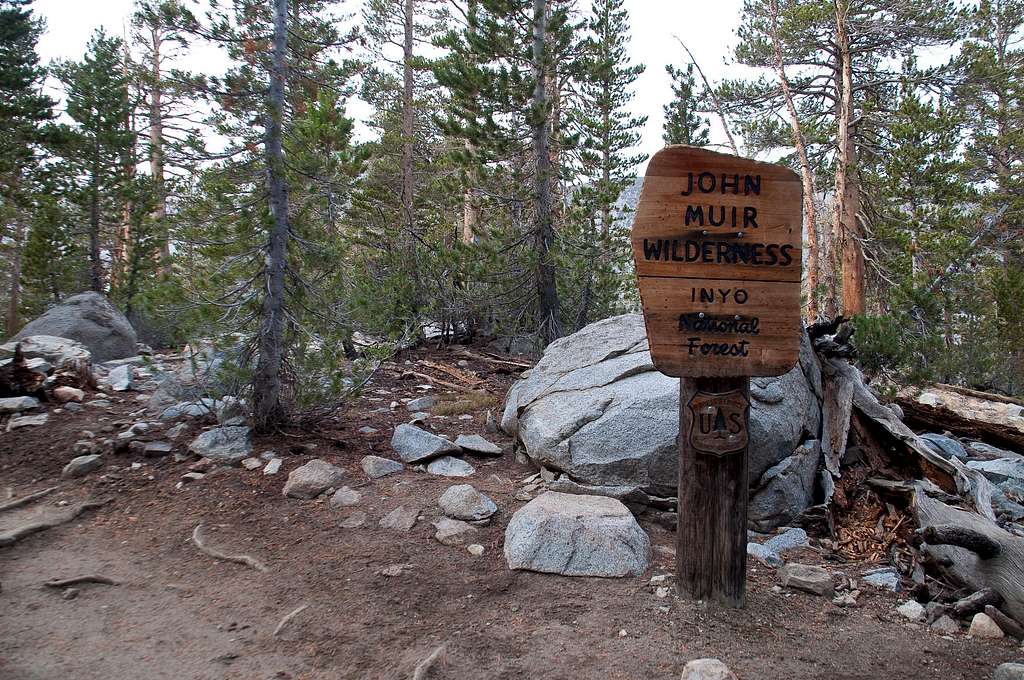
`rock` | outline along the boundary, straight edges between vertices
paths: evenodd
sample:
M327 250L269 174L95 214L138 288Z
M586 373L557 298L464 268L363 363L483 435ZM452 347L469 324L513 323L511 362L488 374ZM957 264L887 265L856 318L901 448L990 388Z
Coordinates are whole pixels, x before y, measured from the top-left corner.
M512 516L505 533L504 553L510 568L573 576L617 577L642 574L646 570L651 550L650 539L621 501L605 497L572 495L548 491L523 506Z
M370 435L378 433L380 431L375 428L368 426L364 426L358 429L358 433L365 435Z
M955 458L965 462L968 458L968 453L964 446L958 441L950 437L941 434L933 433L924 433L919 436L932 451L946 459Z
M497 510L497 506L489 497L475 489L472 485L463 484L449 487L440 497L438 503L443 513L450 518L468 521L478 521L490 518Z
M70 403L65 404L64 408L67 412L72 413L76 413L82 410L84 408L81 404L73 402L68 402Z
M416 425L423 424L426 420L430 418L430 413L419 411L421 412L415 412L411 414L409 424Z
M450 477L465 477L470 476L475 472L475 468L464 460L448 456L444 456L430 462L427 467L427 472L436 475Z
M361 499L361 494L347 486L344 486L333 494L330 500L330 506L335 508L342 507L347 507L355 505L359 503Z
M250 456L252 449L252 433L249 427L232 426L234 427L216 427L204 432L195 438L189 446L189 450L196 455L213 459L220 462L234 463Z
M305 499L310 499L314 498L330 487L339 485L344 476L344 471L340 468L320 459L314 459L291 471L282 492L284 496Z
M705 658L691 661L687 663L682 672L680 680L738 680L732 672L723 662L715 658Z
M812 504L818 463L821 458L821 449L819 440L809 440L797 448L792 454L766 471L752 491L748 506L748 521L755 529L766 530L789 523L798 516L801 511Z
M765 545L752 542L748 542L747 547L747 552L748 556L755 558L765 565L772 568L777 568L782 567L785 563L780 555Z
M172 427L166 432L166 436L172 439L176 439L188 431L188 425L185 423L178 423Z
M994 620L984 613L979 612L972 618L968 632L971 637L991 639L996 639L1004 637L1004 633Z
M445 517L433 523L437 530L434 537L441 543L448 546L463 545L477 534L478 530L472 525L467 522L452 519Z
M581 484L600 486L638 486L662 496L674 495L676 486L679 382L655 370L650 358L642 315L631 314L601 320L549 345L539 363L510 388L501 420L501 429L518 439L526 453L536 462L561 471ZM753 378L751 387L750 440L750 479L760 479L766 471L793 455L802 442L821 430L821 377L818 363L806 335L802 341L800 362L791 372L777 378ZM808 454L795 461L816 469L818 461ZM795 516L807 506L791 508L781 516ZM793 469L792 473L802 482L806 471Z
M11 417L8 422L6 430L10 431L24 427L44 425L48 420L48 413L41 413L43 414L15 417Z
M84 399L85 393L83 390L68 386L59 386L53 390L53 394L59 403L75 402L81 403Z
M406 409L410 412L425 411L431 409L435 405L436 401L433 396L425 396L417 398L411 400L405 404Z
M181 480L186 483L193 481L197 481L201 480L206 477L205 473L193 471L185 473L181 476Z
M193 402L180 402L161 411L159 418L162 421L172 420L185 417L188 418L196 418L203 417L214 412L216 408L217 404L216 400L210 399L203 399Z
M973 469L981 471L985 477L997 485L1010 480L1024 480L1024 457L1008 457L991 460L979 461L968 461L967 466Z
M101 456L97 454L91 454L74 458L63 468L61 476L66 479L82 477L89 473L102 467L102 463Z
M477 544L471 544L467 546L467 550L471 555L479 557L483 555L485 551L484 546Z
M930 624L930 629L940 634L951 635L960 632L960 627L957 621L944 614Z
M364 525L368 518L365 512L359 511L354 511L343 520L340 523L339 527L350 529L360 527Z
M866 583L879 588L883 588L898 593L901 589L901 580L897 570L893 567L885 567L870 571L863 575L862 580Z
M16 345L20 344L27 364L32 370L37 370L42 366L36 366L36 360L42 361L61 371L70 373L76 377L84 384L93 384L92 365L92 354L85 346L70 339L45 335L34 335L0 345L0 365L7 364L13 357Z
M223 426L238 426L247 424L247 414L245 401L231 396L227 396L216 402L215 412L218 423Z
M1024 664L1014 663L1003 663L996 668L992 676L992 680L1024 680Z
M367 455L362 459L361 464L362 468L368 477L375 479L384 477L402 471L404 467L401 463L382 457L371 455Z
M278 458L269 460L263 470L263 474L268 476L275 475L279 472L282 464L282 460Z
M918 602L914 600L910 600L897 607L897 612L905 618L911 621L916 622L923 620L925 616L925 608Z
M405 463L414 463L427 461L449 453L456 453L461 450L457 445L448 440L409 424L399 424L395 428L391 443L392 447Z
M767 540L764 545L768 548L780 554L792 549L806 546L808 542L808 536L805 530L801 528L791 528Z
M0 414L19 413L26 410L30 410L40 406L39 400L30 396L20 396L16 397L0 398Z
M415 524L418 518L419 512L418 508L410 508L400 505L382 518L379 523L380 528L391 529L401 531L409 531Z
M250 471L259 469L263 467L264 461L258 457L250 457L242 460L241 463L242 467Z
M128 320L102 295L90 291L71 296L26 325L13 337L14 341L26 339L31 336L45 335L69 339L79 343L89 350L94 361L102 362L136 355L136 334Z
M491 434L496 434L498 431L498 425L495 419L494 414L491 410L486 411L485 424L485 431Z
M182 402L194 402L215 393L223 394L230 389L228 372L224 370L230 356L240 361L244 348L239 345L229 351L218 349L210 345L204 345L186 357L186 361L173 373L160 376L158 387L151 396L148 407L152 412L159 413L169 406ZM210 411L214 411L216 402L212 399L203 399L211 405Z
M967 444L969 454L972 458L976 458L988 460L1002 458L1020 458L1021 456L1010 451L992 446L983 442L972 441Z
M169 442L161 441L146 442L143 445L142 454L148 457L160 457L165 456L173 452L174 445Z
M788 563L781 568L779 573L781 586L799 590L821 596L833 597L834 591L834 583L831 575L824 567L795 563Z
M502 450L500 447L488 441L484 437L474 434L472 435L459 435L454 442L465 452L473 455L484 456L501 456Z
M132 367L129 365L122 365L112 370L107 376L104 383L105 389L118 392L123 391L127 391L132 388L134 376Z

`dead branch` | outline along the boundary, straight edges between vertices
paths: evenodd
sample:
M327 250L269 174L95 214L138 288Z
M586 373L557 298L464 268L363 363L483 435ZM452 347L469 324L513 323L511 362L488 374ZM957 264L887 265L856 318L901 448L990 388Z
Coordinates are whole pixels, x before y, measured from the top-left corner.
M413 676L413 680L425 680L434 664L442 657L445 652L447 647L447 642L436 648L422 661L415 668Z
M18 499L12 500L1 505L0 506L0 512L6 511L12 509L23 506L48 495L59 488L59 486L53 486Z
M490 363L509 366L526 369L531 368L533 365L529 363L500 358L494 356L486 353L479 353L473 352L467 349L460 349L457 353L466 357Z
M1019 640L1024 639L1024 628L1015 620L993 605L986 605L984 609L984 613L994 620L999 627L1005 633Z
M430 375L413 371L405 371L402 375L409 375L420 379L429 381L433 383L459 391L466 392L470 392L477 391L472 387L468 387L449 382Z
M733 154L739 156L739 151L730 129L722 104L699 64L686 44L678 36L674 35L675 38L687 53L698 72L712 101L713 105L722 125Z
M253 557L244 554L234 555L227 554L217 549L207 546L204 540L202 532L203 527L202 522L195 527L191 537L191 540L201 552L215 559L237 563L246 565L258 571L263 572L270 571L267 567Z
M299 614L309 607L307 604L303 604L283 617L272 633L272 637L277 638L279 634L287 624Z
M58 588L62 588L84 583L94 583L108 585L118 585L116 581L107 577L100 575L95 574L91 575L85 575L64 579L57 579L48 581L43 583L44 587Z
M1000 546L996 541L975 530L960 526L946 525L928 526L919 530L921 536L925 542L931 545L951 545L960 547L975 553L982 559L992 559L1000 554Z
M1002 602L1002 596L997 592L990 588L985 588L955 602L951 608L958 618L966 618L984 610L988 606L999 606Z
M53 517L46 518L0 533L0 547L7 547L28 536L60 525L72 521L86 511L103 506L113 499L108 498L101 500L88 500L73 508L67 513Z

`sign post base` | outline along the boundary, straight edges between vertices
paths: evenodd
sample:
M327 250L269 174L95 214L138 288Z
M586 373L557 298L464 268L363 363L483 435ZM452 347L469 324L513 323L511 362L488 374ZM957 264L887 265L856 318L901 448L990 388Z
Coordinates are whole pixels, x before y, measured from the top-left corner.
M746 550L747 540L749 377L727 378L683 378L680 382L680 414L677 542L676 547L677 584L680 594L693 599L716 602L727 607L740 608L745 605Z

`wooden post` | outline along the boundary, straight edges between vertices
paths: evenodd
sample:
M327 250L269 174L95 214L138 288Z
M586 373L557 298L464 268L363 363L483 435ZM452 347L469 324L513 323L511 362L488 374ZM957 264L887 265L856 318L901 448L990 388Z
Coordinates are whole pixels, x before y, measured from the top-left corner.
M712 601L728 607L740 608L745 605L748 473L749 377L726 378L683 378L680 382L680 414L677 542L676 546L677 582L680 594L699 600Z

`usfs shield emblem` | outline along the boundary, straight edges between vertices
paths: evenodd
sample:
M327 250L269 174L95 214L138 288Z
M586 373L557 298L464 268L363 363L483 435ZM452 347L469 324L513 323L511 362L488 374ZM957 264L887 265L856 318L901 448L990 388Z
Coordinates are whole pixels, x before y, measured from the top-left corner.
M747 447L748 439L749 402L745 394L739 390L725 393L696 392L687 405L690 411L688 441L692 449L703 453L720 456L743 450Z

